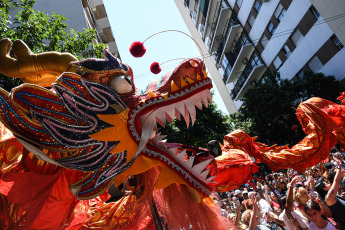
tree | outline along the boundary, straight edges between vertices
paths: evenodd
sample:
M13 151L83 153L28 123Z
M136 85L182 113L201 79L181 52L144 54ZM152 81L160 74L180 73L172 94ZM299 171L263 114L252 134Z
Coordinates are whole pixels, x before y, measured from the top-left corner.
M339 82L332 76L326 76L320 73L310 73L305 74L303 78L295 82L285 79L281 79L279 74L266 74L261 80L256 87L249 88L244 96L241 111L245 117L252 119L254 132L258 135L259 141L264 142L268 144L272 144L276 143L280 145L290 144L291 145L295 144L305 136L295 114L295 108L297 108L300 102L312 97L320 97L334 102L340 93Z
M232 131L233 127L231 124L228 116L223 114L220 110L219 111L214 103L209 104L208 108L203 107L202 110L198 110L197 112L195 124L191 127L187 128L184 120L181 117L181 121L175 119L173 123L166 124L165 128L159 127L157 131L167 136L168 143L181 143L198 147L208 147L207 143L212 140L216 140L219 142L223 143L223 139L225 135Z
M16 1L0 0L0 32L1 38L9 38L12 40L21 39L30 47L33 52L38 53L49 51L68 52L76 56L78 59L90 57L103 57L102 52L106 45L104 44L100 44L94 45L93 42L96 36L96 31L89 29L77 32L73 30L68 31L67 19L63 16L55 13L51 15L47 15L39 11L36 12L33 8L35 1L33 0L22 0ZM20 79L11 80L6 77L2 76L2 83L6 85L7 83L7 90L20 83ZM18 10L18 12L14 18L9 17L11 10Z

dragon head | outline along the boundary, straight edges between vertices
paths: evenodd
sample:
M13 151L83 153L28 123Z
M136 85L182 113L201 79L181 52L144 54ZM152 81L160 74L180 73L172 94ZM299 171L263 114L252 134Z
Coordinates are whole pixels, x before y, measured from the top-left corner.
M206 73L204 64L200 59L194 58L185 60L172 72L164 75L157 82L151 82L145 90L139 90L135 88L133 75L131 68L105 50L103 59L89 59L69 63L69 72L63 72L52 86L53 91L33 84L24 84L12 90L9 95L5 90L0 90L0 99L2 107L0 118L2 122L22 143L26 148L40 158L50 163L63 167L83 171L83 178L70 186L73 193L80 199L88 199L96 196L105 191L114 181L117 186L126 178L146 171L154 167L160 167L160 174L155 188L162 189L174 183L185 184L193 191L197 191L200 196L209 196L212 190L211 184L215 176L214 166L214 159L205 153L197 155L193 149L179 144L170 144L163 140L165 136L157 133L157 124L164 126L166 121L172 122L175 118L179 119L184 118L187 126L194 124L196 116L196 107L201 110L203 105L207 107L212 100L210 90L212 83Z

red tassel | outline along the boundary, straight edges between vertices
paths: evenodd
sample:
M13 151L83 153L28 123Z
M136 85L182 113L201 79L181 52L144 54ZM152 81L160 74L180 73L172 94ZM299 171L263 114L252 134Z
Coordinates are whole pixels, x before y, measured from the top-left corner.
M132 43L129 50L131 54L135 57L141 57L145 54L146 50L146 49L143 43L139 41L137 41Z
M158 62L153 62L150 67L151 72L155 74L157 74L161 72L161 70L160 66Z

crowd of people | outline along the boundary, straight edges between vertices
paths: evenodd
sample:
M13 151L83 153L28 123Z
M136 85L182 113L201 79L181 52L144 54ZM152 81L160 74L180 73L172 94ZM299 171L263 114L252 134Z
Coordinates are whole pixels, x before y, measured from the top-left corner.
M345 164L343 152L336 152L330 154L328 162L322 162L308 169L303 173L297 172L291 169L281 170L276 173L272 173L267 175L262 178L255 178L249 183L239 187L235 190L224 193L215 193L212 195L215 203L221 207L222 215L228 218L237 229L286 229L290 230L301 229L324 229L328 230L339 229L345 229Z

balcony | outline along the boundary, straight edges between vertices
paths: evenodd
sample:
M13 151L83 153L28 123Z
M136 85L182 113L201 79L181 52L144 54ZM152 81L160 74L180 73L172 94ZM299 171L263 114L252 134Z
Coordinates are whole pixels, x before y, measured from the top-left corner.
M259 81L266 69L265 65L263 64L262 63L258 57L253 55L251 59L250 59L242 72L240 72L240 75L232 91L231 92L231 98L234 100L241 100L243 97L245 92L250 86L255 85L255 83Z
M252 54L254 50L254 45L252 44L244 33L240 33L242 34L236 38L234 39L238 41L233 45L230 47L229 58L229 63L231 64L232 68L231 72L228 78L227 79L227 83L233 82L236 78L236 73L241 72L242 72L248 60Z
M222 1L221 3L220 1L219 11L217 15L217 20L215 20L216 24L215 29L211 32L213 32L212 37L226 36L225 35L225 31L227 27L228 23L228 19L230 18L231 14L231 10L229 6ZM213 43L215 42L214 40Z

